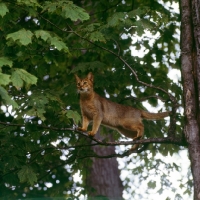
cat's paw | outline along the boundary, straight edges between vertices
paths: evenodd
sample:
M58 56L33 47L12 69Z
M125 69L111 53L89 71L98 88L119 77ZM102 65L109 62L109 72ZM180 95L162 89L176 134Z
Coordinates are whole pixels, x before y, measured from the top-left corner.
M96 134L95 133L91 131L88 131L88 135L92 137Z
M87 130L80 127L78 127L77 130L84 132L88 131Z

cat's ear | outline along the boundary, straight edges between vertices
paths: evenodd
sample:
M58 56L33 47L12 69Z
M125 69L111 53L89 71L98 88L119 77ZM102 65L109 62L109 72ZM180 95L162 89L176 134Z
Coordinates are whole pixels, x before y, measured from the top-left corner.
M88 79L93 82L94 78L92 72L90 72L87 76Z
M75 77L77 82L81 80L80 79L75 73Z

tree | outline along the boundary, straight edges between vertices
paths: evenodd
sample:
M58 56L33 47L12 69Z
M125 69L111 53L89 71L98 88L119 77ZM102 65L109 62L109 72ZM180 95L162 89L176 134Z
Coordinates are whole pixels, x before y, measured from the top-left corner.
M87 170L88 176L87 174L86 181L86 186L87 195L92 199L96 197L108 198L110 199L117 200L121 200L122 198L123 186L119 176L120 176L117 161L115 157L110 157L112 158L104 158L100 159L94 158L92 160L92 166L89 166ZM115 154L115 150L114 146L110 146L106 148L102 148L99 146L93 146L93 151L97 154L101 156ZM102 140L104 138L98 133L95 137ZM111 134L109 137L109 141L113 141L112 136Z
M191 162L191 167L194 180L194 199L200 199L200 181L198 177L200 176L200 142L199 138L200 132L200 97L199 99L200 89L199 79L200 71L200 58L199 51L200 53L199 44L200 40L199 39L199 33L200 22L198 17L200 13L200 1L182 1L181 7L182 13L182 19L181 17L182 24L181 49L182 47L181 66L183 78L184 97L185 117L185 125L184 132L187 139L188 144L188 148Z
M158 187L155 180L149 178L148 172L153 172L156 176L160 174L160 184L158 192L162 195L166 188L170 187L170 181L165 172L157 169L162 165L167 172L181 169L175 162L169 162L156 157L159 153L164 156L177 154L183 149L189 149L194 186L194 200L199 198L199 161L199 119L199 47L199 1L182 0L180 5L181 15L173 11L167 1L160 2L156 1L129 0L123 1L73 1L16 0L12 1L2 0L0 4L0 34L1 38L0 49L0 94L1 98L0 137L0 197L5 197L9 199L27 197L71 197L78 199L83 196L92 195L102 195L90 191L92 182L88 180L88 173L95 165L95 160L122 157L132 157L128 162L136 164L132 172L139 181L148 179L148 188L153 189ZM159 111L168 110L172 111L169 122L162 121L145 121L145 138L137 141L128 141L115 131L101 127L101 134L102 139L88 137L87 134L76 130L81 118L74 77L75 72L83 76L92 70L95 75L95 89L97 93L119 103L128 105L146 110L146 103L155 109L162 103ZM169 70L182 70L183 81L175 81L167 75ZM180 182L180 187L186 194L191 195L192 182L188 171L187 184ZM129 191L132 196L145 199L145 194L138 189L137 183L131 185L136 188ZM130 152L129 146L136 143L141 144L141 148L136 152ZM124 150L110 153L108 149L123 146ZM126 189L130 187L130 177L127 177L123 184ZM76 182L73 177L77 172L81 175L82 181ZM175 198L181 199L181 195L172 188ZM131 50L142 52L139 56L133 55ZM181 22L181 41L179 40L180 20ZM93 148L98 149L103 149L103 155ZM98 177L94 176L93 180L98 184ZM181 60L179 57L180 45L181 47ZM184 107L185 113L181 114ZM117 162L113 167L117 168ZM179 3L175 1L170 3Z

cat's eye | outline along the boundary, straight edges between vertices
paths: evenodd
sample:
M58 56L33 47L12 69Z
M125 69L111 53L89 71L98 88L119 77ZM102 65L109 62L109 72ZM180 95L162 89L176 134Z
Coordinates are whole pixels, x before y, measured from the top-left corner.
M80 83L78 81L77 86L80 86Z
M84 84L87 84L87 82L84 82Z

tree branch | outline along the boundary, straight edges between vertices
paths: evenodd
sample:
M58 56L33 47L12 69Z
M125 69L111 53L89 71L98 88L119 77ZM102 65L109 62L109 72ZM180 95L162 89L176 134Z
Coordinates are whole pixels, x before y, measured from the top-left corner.
M125 64L125 66L129 68L135 77L137 81L137 82L141 83L141 84L151 88L153 88L161 91L168 95L170 99L173 103L177 104L175 97L162 88L155 86L151 84L146 83L140 80L137 74L129 64L119 55L111 50L108 49L93 42L86 38L82 36L76 32L68 25L68 26L70 29L72 33L73 33L80 38L101 49L110 53L114 55L115 56ZM51 24L53 24L52 22Z
M136 72L132 68L119 54L119 52L117 53L113 52L113 51L95 43L86 38L82 36L72 29L70 25L67 26L70 28L70 31L68 31L64 29L62 29L52 22L41 15L39 16L49 23L58 29L63 32L69 32L74 34L83 40L84 40L93 45L117 57L125 66L129 68L135 77L137 81L138 82L143 85L148 87L156 89L161 91L168 95L171 101L172 101L175 107L177 105L177 101L176 101L175 97L168 92L162 88L155 86L151 84L146 83L140 80Z
M101 145L102 146L114 146L125 145L141 144L160 143L171 144L175 144L181 146L185 146L187 145L183 139L181 138L170 137L160 138L153 138L145 139L130 141L111 142L105 142L94 137L88 136L88 134L84 132L82 132L73 128L59 128L50 126L38 125L36 126L39 128L56 131L72 131L77 133L87 138L88 138L94 142L96 143L88 145L87 146ZM15 124L3 122L0 122L1 125L6 126L11 126L24 127L27 125L25 124ZM76 146L66 147L69 148L83 147L86 145L74 145Z
M139 83L147 87L153 88L154 89L159 90L168 95L170 100L172 103L172 110L170 120L170 124L168 132L168 136L171 137L173 136L176 130L176 111L179 106L179 105L175 97L164 89L144 82L140 80L135 70L119 55L119 50L118 53L116 53L111 50L104 47L98 44L93 42L77 33L77 32L73 30L69 24L68 25L70 31L64 30L60 28L55 24L50 21L41 15L40 15L42 18L55 27L63 32L68 32L72 33L80 38L95 46L113 55L121 61L126 67L130 69L138 83Z
M38 128L49 129L49 130L60 131L74 131L88 138L97 143L94 145L99 145L110 146L115 145L113 146L120 145L126 145L139 144L160 143L169 143L186 146L184 145L186 145L184 141L182 139L173 137L174 133L175 133L176 121L175 117L176 113L176 109L178 106L177 102L174 96L162 88L144 82L140 80L135 70L121 57L119 52L117 53L98 44L93 42L86 38L82 36L75 31L68 25L69 29L70 27L70 31L68 30L62 29L58 26L49 20L44 17L40 14L39 15L40 17L55 27L59 30L63 32L70 33L68 32L72 33L83 40L84 40L93 45L113 55L117 58L128 68L129 68L132 73L135 77L138 83L139 83L145 86L159 90L168 95L173 104L172 113L172 115L170 119L170 127L168 133L169 133L167 138L155 138L147 139L132 141L111 142L103 142L95 138L93 138L89 137L86 133L83 133L72 128L60 128L48 126L44 126L38 125ZM2 122L0 122L0 124L4 125L5 126L25 126L25 124L10 124Z

